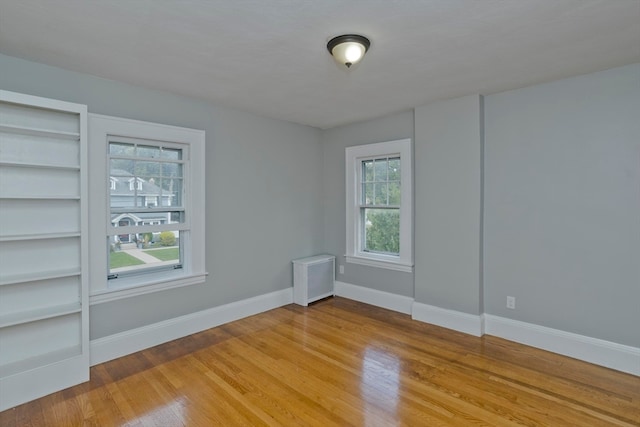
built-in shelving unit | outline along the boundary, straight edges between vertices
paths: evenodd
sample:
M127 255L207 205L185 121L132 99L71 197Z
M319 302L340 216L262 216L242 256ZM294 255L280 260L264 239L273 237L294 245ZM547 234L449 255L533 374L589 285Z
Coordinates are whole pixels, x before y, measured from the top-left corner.
M86 106L9 92L0 90L0 411L87 380L89 375L87 254L87 217L86 134L87 112Z

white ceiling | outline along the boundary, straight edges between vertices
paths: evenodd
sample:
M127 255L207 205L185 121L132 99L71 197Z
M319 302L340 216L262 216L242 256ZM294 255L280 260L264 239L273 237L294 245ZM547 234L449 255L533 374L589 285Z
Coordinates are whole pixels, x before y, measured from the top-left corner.
M472 94L487 94L575 75L601 70L640 61L640 0L119 0L0 0L0 53L120 81L194 97L267 116L326 129L411 108L436 100ZM349 73L337 67L326 50L326 42L335 35L357 32L370 38L372 46L361 64Z

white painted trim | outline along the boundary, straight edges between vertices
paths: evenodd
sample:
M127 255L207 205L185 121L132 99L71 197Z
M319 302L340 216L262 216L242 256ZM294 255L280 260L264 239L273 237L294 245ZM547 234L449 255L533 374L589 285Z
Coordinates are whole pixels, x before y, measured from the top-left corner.
M485 332L490 335L560 354L635 375L640 376L640 348L633 347L542 326L501 317L485 314L486 327Z
M413 273L413 265L407 264L403 264L400 262L388 261L380 259L367 258L356 256L345 255L345 262L350 263L388 269L390 270Z
M409 272L413 271L413 225L412 221L413 203L413 174L412 143L411 138L391 141L353 146L345 148L345 185L346 207L346 242L347 262L358 263L364 265L372 265L376 267ZM390 257L379 254L367 253L360 250L360 243L363 237L359 226L360 220L360 190L359 179L362 160L394 155L399 155L401 159L401 184L400 231L400 245L398 257ZM363 264L362 259L371 259L370 264Z
M12 103L37 106L41 108L66 112L74 112L80 114L84 111L85 115L87 112L87 106L83 104L73 103L68 102L55 99L39 97L0 89L0 99L5 100L5 99Z
M87 367L87 359L86 354L71 357L63 360L20 372L0 379L0 411L2 411L78 384L89 381L89 371Z
M487 314L475 315L414 302L412 310L412 319L440 326L479 337L485 334L491 335L595 364L635 375L640 376L640 348L633 347L533 324Z
M109 289L104 291L100 291L95 293L89 297L90 305L94 305L151 293L205 282L208 273L198 275L182 276L176 275L177 278L172 280L165 280L153 281L148 284L128 288L116 289ZM162 273L167 276L166 272Z
M335 281L335 295L373 305L379 307L407 314L411 314L412 306L414 298L390 293L338 281Z
M185 231L182 237L184 256L182 269L173 271L178 286L201 283L201 279L189 280L190 276L206 276L205 232L206 226L205 197L205 154L206 136L205 131L155 123L108 116L90 113L88 117L88 166L91 171L89 178L89 233L91 237L88 243L91 256L89 263L90 278L89 283L90 296L107 293L114 290L107 279L108 267L108 247L105 243L106 237L113 232L109 218L109 187L105 184L109 166L106 154L110 137L157 141L167 146L172 145L182 147L189 160L185 159L183 174L185 193L184 206L185 212L190 213L190 223L181 223L179 228ZM148 290L149 280L157 279L159 290L167 289L166 278L158 279L151 273L128 277L127 285L138 286L145 286L144 294ZM133 291L122 292L122 284L119 289L115 287L113 298L126 297L134 295ZM111 297L101 296L91 299L91 303L103 301ZM125 281L124 277L117 280Z
M474 315L462 312L442 308L422 303L414 302L412 309L412 319L432 324L461 332L479 337L484 334L484 315Z
M293 302L293 288L287 288L282 290L231 303L171 319L90 341L91 358L90 362L92 366L176 339L214 327L289 304Z

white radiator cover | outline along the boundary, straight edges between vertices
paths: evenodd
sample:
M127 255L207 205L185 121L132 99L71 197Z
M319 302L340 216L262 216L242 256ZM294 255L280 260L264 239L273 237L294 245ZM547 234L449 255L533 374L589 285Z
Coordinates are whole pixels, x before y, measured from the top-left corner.
M319 255L310 257L293 260L294 296L294 303L305 306L312 302L334 295L335 267L335 257L331 255Z

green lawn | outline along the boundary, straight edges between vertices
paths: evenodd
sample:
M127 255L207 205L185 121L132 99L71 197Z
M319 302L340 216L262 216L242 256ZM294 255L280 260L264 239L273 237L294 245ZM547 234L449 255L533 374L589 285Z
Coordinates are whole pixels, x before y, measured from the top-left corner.
M110 267L111 269L124 267L136 265L144 264L144 262L124 252L112 252L110 255Z
M145 253L164 261L179 260L179 247L173 247L172 248L168 248L148 250L142 251Z

